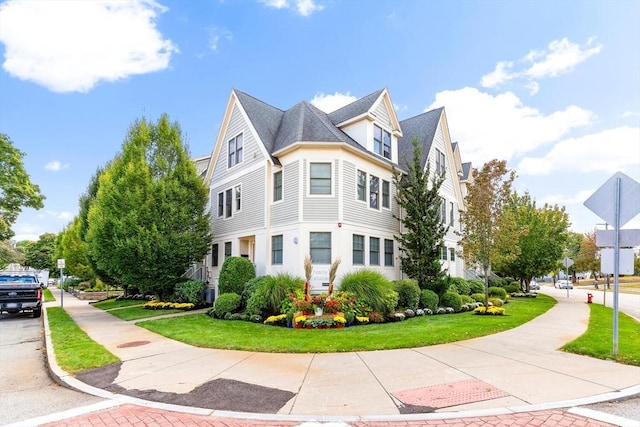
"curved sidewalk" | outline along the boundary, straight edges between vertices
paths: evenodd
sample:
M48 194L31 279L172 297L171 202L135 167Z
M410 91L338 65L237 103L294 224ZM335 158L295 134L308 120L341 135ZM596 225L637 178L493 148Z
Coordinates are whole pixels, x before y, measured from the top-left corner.
M117 318L72 297L64 298L64 309L87 334L121 359L122 364L113 381L118 393L90 386L59 370L53 359L51 364L54 374L74 388L110 399L113 405L132 404L157 407L194 415L249 419L263 422L279 420L279 425L312 420L358 422L370 421L403 422L528 413L582 405L621 398L640 393L640 368L557 351L560 346L583 333L588 324L589 308L581 298L558 298L558 304L543 315L520 327L491 336L436 346L397 350L324 354L270 354L197 348L168 339ZM220 407L214 402L206 409L189 403L189 393L217 382L231 381L288 399L268 413L252 414L251 401L242 403L239 397L231 408ZM180 396L181 405L157 405L125 395L138 396L150 392L157 396ZM47 332L48 355L53 357Z

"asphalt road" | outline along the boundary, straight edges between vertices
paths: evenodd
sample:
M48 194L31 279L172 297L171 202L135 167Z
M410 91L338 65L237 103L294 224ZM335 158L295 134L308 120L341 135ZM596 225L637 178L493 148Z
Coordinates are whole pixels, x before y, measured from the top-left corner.
M0 316L0 425L5 425L39 416L46 415L103 401L103 399L72 390L59 385L50 378L46 365L46 359L44 341L43 318L32 318L30 314L9 315L5 313Z

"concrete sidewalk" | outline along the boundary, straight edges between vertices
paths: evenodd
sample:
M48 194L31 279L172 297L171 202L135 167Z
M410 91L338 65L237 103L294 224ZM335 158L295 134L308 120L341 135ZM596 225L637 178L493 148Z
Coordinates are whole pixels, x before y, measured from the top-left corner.
M326 354L270 354L197 348L171 340L119 319L80 300L64 296L64 309L90 337L103 345L123 362L113 383L125 390L153 390L163 393L186 394L214 380L232 380L267 389L290 392L293 397L272 414L237 413L217 408L198 408L169 405L167 409L195 415L233 417L291 422L310 420L355 422L364 420L393 422L507 415L565 408L621 398L640 393L640 368L557 351L559 347L583 333L587 328L589 308L581 298L558 298L558 304L543 315L520 327L494 335L450 344L398 350ZM91 387L62 372L52 359L52 370L64 382L77 389L111 399L120 404L134 404L149 406L149 402ZM430 408L432 413L419 413L421 408ZM619 420L612 425L626 425Z

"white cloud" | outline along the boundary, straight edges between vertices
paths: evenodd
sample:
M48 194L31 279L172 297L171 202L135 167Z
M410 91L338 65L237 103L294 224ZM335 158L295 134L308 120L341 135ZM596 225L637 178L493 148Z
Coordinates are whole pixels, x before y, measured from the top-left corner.
M640 128L624 126L580 137L567 139L559 142L544 157L526 157L521 160L517 168L520 175L547 175L556 171L585 173L600 172L630 171L630 173L637 174L638 170L638 162L640 158Z
M350 95L350 92L343 94L336 92L333 94L325 94L321 92L316 94L310 103L326 113L329 113L336 110L357 100L357 97Z
M217 51L219 43L221 39L232 40L232 33L228 29L224 27L220 27L210 26L207 30L209 38L209 48L213 51Z
M571 72L579 64L602 50L602 45L595 43L595 38L590 38L583 46L570 42L566 37L549 43L547 50L532 50L516 63L512 61L502 61L498 62L494 71L482 76L480 84L484 87L493 88L498 87L510 80L523 78L529 80L528 86L533 96L539 88L533 79L554 77Z
M313 0L259 0L259 2L264 4L268 7L278 9L293 9L299 14L303 16L308 16L315 12L323 10L324 6L319 4Z
M47 216L57 219L62 220L66 220L70 221L74 218L74 214L72 212L64 211L57 211L47 210L46 212Z
M158 71L168 67L171 54L178 51L171 41L163 38L156 28L155 20L166 8L152 0L141 0L119 1L115 0L93 1L72 1L60 0L36 1L8 0L0 6L0 20L3 24L0 39L6 46L3 68L10 74L20 79L35 82L55 92L87 92L101 81L116 81L130 76Z
M628 117L640 118L640 112L636 111L627 111L622 114L622 118L630 118Z
M435 101L424 110L445 106L453 140L460 142L463 149L463 158L475 165L480 165L494 158L510 161L515 157L523 155L533 150L556 141L575 128L589 125L596 116L591 112L576 106L569 106L562 110L546 115L534 108L525 106L517 96L510 92L502 93L494 96L469 87L455 90L436 93Z
M56 160L50 162L45 165L45 169L47 170L54 171L60 171L60 170L68 168L70 164L63 164Z

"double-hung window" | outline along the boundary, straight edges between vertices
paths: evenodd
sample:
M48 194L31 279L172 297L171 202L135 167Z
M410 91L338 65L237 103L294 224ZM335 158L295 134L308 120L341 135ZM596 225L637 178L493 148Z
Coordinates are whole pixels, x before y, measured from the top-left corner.
M272 264L276 264L280 265L283 264L283 235L272 236Z
M450 210L449 214L450 218L450 225L453 226L454 224L454 203L452 202L450 202Z
M360 235L354 234L352 238L353 251L352 258L352 263L355 265L364 265L365 241L364 236Z
M218 217L222 217L224 214L224 194L225 193L221 192L219 193L218 194L218 204L217 215Z
M436 149L436 173L440 174L444 174L446 170L446 165L445 154L438 149Z
M367 173L363 171L359 170L357 172L357 200L366 202L366 189Z
M313 263L320 264L331 264L331 232L310 232L310 256Z
M232 242L225 242L224 247L224 253L225 259L231 256L232 254Z
M309 193L313 195L331 195L331 163L310 163L310 189Z
M282 170L278 172L276 172L273 176L273 202L282 200L283 196Z
M243 135L242 133L228 141L228 167L230 168L243 161Z
M384 265L387 266L393 266L394 264L394 241L390 239L385 239L384 242Z
M446 202L444 198L441 199L440 214L440 219L443 224L446 223Z
M369 248L369 253L370 257L369 264L372 265L380 265L380 238L370 237Z
M382 207L386 208L390 208L390 182L388 181L382 180Z
M391 159L391 134L377 125L374 125L374 152L388 159Z
M449 249L450 255L450 261L455 261L455 248L451 248Z
M370 203L370 207L375 209L379 209L379 178L374 176L370 176L369 185Z
M233 193L232 189L229 189L225 191L225 218L230 218L232 215L232 193Z
M239 185L238 184L235 188L235 210L237 211L241 210L241 186Z
M446 261L448 258L448 251L446 247L447 246L441 246L440 249L440 258L441 260Z
M217 244L213 244L212 247L212 265L213 267L217 267L219 264L219 245Z

